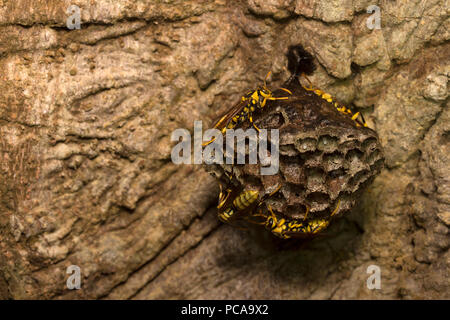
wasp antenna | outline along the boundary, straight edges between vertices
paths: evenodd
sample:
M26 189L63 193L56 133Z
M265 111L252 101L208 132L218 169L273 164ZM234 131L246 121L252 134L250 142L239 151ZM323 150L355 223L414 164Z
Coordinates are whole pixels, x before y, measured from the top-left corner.
M280 190L282 186L281 182L274 190L275 191L272 191L269 195L270 198L272 196Z
M204 142L202 143L202 147L205 147L212 143L214 141L215 141L216 138L211 139L210 141Z
M314 89L312 85L312 83L308 77L307 77L305 73L301 73L300 75L305 78L308 82L309 84L309 88L306 87L302 85L303 88L308 91L313 91Z
M305 221L308 215L309 211L310 210L308 206L306 206L306 212L304 216L303 221Z
M266 76L264 80L264 88L268 87L267 86L266 82L269 77L271 73L271 71L269 71Z
M339 200L336 207L333 212L332 212L330 216L332 216L336 214L339 208L340 202L340 200Z

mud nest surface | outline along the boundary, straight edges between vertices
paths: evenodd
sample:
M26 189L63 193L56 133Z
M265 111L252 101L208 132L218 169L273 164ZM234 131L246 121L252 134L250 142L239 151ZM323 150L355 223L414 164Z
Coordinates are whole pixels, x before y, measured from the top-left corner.
M258 128L279 130L279 171L273 175L261 175L261 163L237 165L237 153L234 154L234 164L215 164L206 166L207 171L217 177L222 185L228 185L245 190L259 190L259 200L281 185L281 189L272 196L262 200L271 205L278 218L297 219L304 219L308 207L309 209L305 222L311 219L330 219L333 212L333 217L341 216L355 205L361 193L381 170L384 164L384 157L376 132L368 127L359 126L351 117L338 111L333 104L301 86L296 77L287 81L283 86L292 92L287 100L269 101L264 109L254 115L254 122ZM286 96L286 92L280 89L273 91L274 97ZM247 121L237 127L246 130L253 126ZM270 147L271 138L269 133L268 143ZM224 149L227 142L224 134ZM246 159L249 154L246 148Z

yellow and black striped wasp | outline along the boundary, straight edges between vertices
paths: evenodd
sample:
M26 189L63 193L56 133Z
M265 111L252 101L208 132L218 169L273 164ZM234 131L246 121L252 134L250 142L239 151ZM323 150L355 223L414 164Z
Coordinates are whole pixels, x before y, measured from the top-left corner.
M340 201L338 201L337 206L331 214L329 219L320 218L309 220L311 221L305 221L309 211L308 207L304 218L302 220L292 219L278 218L273 211L269 204L267 207L270 213L267 217L265 223L265 227L273 233L276 236L283 239L296 238L305 238L312 237L316 235L320 232L327 228L330 222L331 217L338 211L339 207Z
M272 91L267 87L266 82L267 78L270 76L271 72L269 72L266 77L263 85L254 90L249 91L248 93L241 97L240 101L227 111L216 123L213 128L220 130L224 134L226 130L235 128L238 124L242 123L248 119L257 131L260 129L253 123L253 114L255 111L263 109L266 105L267 101L272 100L285 100L290 97L274 97ZM206 146L213 142L215 138L202 144L202 146ZM282 90L292 95L292 92L284 88L279 88Z
M309 84L309 88L301 84L305 90L313 92L320 97L330 103L341 113L351 117L351 119L355 121L357 126L368 127L363 116L360 112L353 114L351 110L347 108L338 102L329 94L319 89L313 87L311 82L307 76L312 74L316 68L313 61L313 56L300 45L293 46L290 46L286 55L288 60L288 68L292 75L288 82L294 80L298 81L299 77L305 78Z

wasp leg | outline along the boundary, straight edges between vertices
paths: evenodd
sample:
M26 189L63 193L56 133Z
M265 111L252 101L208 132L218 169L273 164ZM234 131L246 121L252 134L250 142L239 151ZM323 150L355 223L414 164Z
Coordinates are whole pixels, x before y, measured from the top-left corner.
M263 214L260 212L261 213L253 214L252 217L261 217L266 218L267 216Z
M266 215L262 214L261 208L258 213L254 214L250 214L252 215L249 217L245 217L244 219L248 222L254 224L260 225L264 225L266 223L267 217ZM250 219L256 217L262 217L263 219L263 221L259 222L257 222L253 220Z
M260 130L253 121L252 115L250 113L249 116L249 120L250 122L257 131L260 132Z
M358 112L357 114L359 114L359 115L361 119L362 120L360 120L356 118L354 119L357 124L357 125L361 126L366 127L368 126L363 116L363 114Z
M231 171L229 174L225 169L224 172L225 176L227 177L229 181L228 181L229 183L233 180L234 166L231 166Z
M278 220L270 205L271 204L267 204L267 209L268 209L270 213L270 217L268 217L265 225L267 226L270 225L270 230L274 235L283 239L288 239L291 237L286 233L287 225L286 227L286 222L284 218Z
M216 140L216 137L214 137L214 138L207 142L202 143L202 147L208 146L210 144ZM226 128L223 128L222 130L222 134L224 134L226 132ZM214 128L216 128L215 126Z
M232 224L233 227L239 230L243 231L247 231L248 229L248 228L240 226L235 225L237 224Z
M305 78L308 82L309 84L309 88L306 87L302 84L301 84L304 89L308 91L313 91L314 89L312 85L312 83L306 75L307 74L303 73L300 75Z
M264 96L263 102L262 100L260 107L261 105L261 108L264 108L265 104L266 106L267 100L273 100L271 101L278 100L286 100L290 98L288 97L278 97L268 96Z
M271 71L269 71L264 80L264 88L267 88L266 84L266 80L267 80L271 73Z
M217 207L217 209L220 209L225 204L231 193L231 189L228 189L227 191L227 195L222 198L224 200L219 199L219 203ZM222 196L222 191L221 189L221 193L219 197Z
M263 109L266 104L268 98L266 95L261 103L261 109L262 107Z
M272 196L278 192L281 189L282 185L283 184L279 184L275 190L268 194L262 197L258 204L258 208L263 204L266 199ZM267 215L262 214L261 208L260 210L259 208L259 212L255 214L252 214L251 217L262 217L266 220L267 219ZM248 220L248 221L252 223L264 225L265 223L265 221L261 223Z
M275 194L281 189L282 185L281 183L280 183L275 190L271 192L268 196L269 197L273 196Z
M306 207L306 212L304 217L303 220L304 222L306 220L310 209L307 205Z
M202 147L208 146L210 144L215 141L216 138L213 138L213 139L207 142L202 143Z
M264 201L275 194L281 189L282 185L281 182L272 192L263 196L258 205L258 206L262 205Z
M356 120L360 114L360 112L355 112L357 113L353 114L351 118L352 120Z
M213 128L215 129L219 127L222 122L226 119L227 115L224 115L214 126ZM214 141L215 141L216 138L214 136L214 138L207 142L202 143L202 147L204 147L210 144ZM222 133L225 133L226 129L225 127L222 131Z
M267 204L267 207L272 217L272 218L276 218L276 216L273 211L271 206L269 205L271 204Z
M219 203L223 198L223 189L221 184L219 184L220 191L219 196Z
M330 216L332 217L333 216L336 214L339 208L340 204L340 200L339 200L337 205L335 209L331 214Z
M221 123L226 119L227 115L225 115L215 124L214 128L218 128Z
M292 92L289 90L285 88L279 88L284 91L285 91L291 95L292 95Z

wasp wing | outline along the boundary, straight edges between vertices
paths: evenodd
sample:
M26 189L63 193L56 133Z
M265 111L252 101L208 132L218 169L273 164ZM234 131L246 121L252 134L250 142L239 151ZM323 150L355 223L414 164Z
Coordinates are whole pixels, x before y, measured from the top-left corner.
M241 100L220 117L220 118L215 124L213 128L219 130L223 133L221 134L225 133L227 127L233 117L243 110L247 103L246 101L241 99ZM215 139L214 137L213 139L209 141L202 144L202 146L206 146L213 142Z
M233 117L243 110L243 108L247 105L247 101L241 100L232 107L225 113L223 114L215 124L213 128L218 129L221 131L228 126L228 125Z

